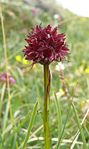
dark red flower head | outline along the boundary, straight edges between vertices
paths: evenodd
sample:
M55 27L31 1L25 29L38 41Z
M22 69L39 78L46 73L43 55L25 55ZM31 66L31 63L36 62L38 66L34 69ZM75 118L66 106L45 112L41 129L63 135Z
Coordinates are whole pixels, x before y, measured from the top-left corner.
M42 26L36 26L28 36L28 38L26 40L28 44L27 47L26 45L24 51L23 49L24 55L26 60L31 61L34 63L40 63L44 65L45 64L49 64L53 61L59 61L63 60L66 55L67 55L69 50L68 49L65 42L65 35L63 34L59 34L57 31L57 27L53 28L52 29L51 25L47 25L49 26L43 28Z

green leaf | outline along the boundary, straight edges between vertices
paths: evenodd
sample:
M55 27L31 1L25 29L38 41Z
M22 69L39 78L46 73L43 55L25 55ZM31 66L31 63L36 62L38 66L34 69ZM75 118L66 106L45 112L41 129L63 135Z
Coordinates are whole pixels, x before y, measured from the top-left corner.
M32 115L30 121L28 128L27 134L23 143L22 148L23 149L25 149L27 142L29 138L32 127L34 122L37 110L38 103L37 101L34 107Z
M83 148L86 149L87 149L86 141L85 138L82 128L79 118L77 111L73 102L72 105L74 112L77 124L77 125L79 129L80 133L83 143Z

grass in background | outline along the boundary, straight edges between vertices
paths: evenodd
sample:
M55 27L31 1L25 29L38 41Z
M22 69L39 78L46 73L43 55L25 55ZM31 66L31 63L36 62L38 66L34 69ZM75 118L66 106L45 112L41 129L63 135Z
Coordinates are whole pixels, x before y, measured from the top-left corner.
M42 75L42 68L39 64L35 66L30 70L27 63L23 61L23 56L19 57L22 53L22 50L26 42L23 43L25 36L30 29L33 25L42 23L44 25L48 24L49 22L54 25L57 24L62 24L60 27L61 31L66 32L70 50L71 52L69 62L68 64L64 64L65 67L64 72L64 81L66 85L67 95L64 94L64 87L62 82L60 81L59 74L55 69L56 64L54 63L51 67L51 72L52 80L50 98L50 124L53 146L53 148L59 148L59 143L61 149L72 148L79 149L77 148L83 149L83 143L88 149L89 137L89 115L87 111L89 106L89 58L89 34L88 30L89 18L81 18L74 16L68 12L64 10L61 11L62 18L61 23L59 20L55 20L53 12L46 12L41 9L37 15L34 18L32 13L31 8L25 4L21 3L20 8L18 2L16 7L14 2L13 6L9 3L2 3L3 19L0 23L0 34L0 73L4 71L5 72L8 70L16 80L16 84L10 87L9 86L10 92L6 88L5 84L0 83L0 117L0 149L19 149L23 143L25 138L26 145L28 149L33 148L38 149L43 148L43 138L42 115L42 110L41 103L43 99L43 91L42 84L43 80ZM32 119L32 113L34 105L37 100L39 101L38 105L38 109L32 129L30 129L30 138L26 137L28 133L28 127ZM54 92L57 98L55 99ZM60 131L58 132L58 127Z

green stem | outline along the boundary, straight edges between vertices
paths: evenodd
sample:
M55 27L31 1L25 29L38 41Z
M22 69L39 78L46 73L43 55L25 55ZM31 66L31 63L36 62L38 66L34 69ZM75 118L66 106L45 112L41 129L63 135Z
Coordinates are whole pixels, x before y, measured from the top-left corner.
M50 138L49 123L49 106L48 108L49 104L49 99L50 85L50 78L49 65L45 64L44 67L44 137L45 147L43 148L48 149L50 149L50 145L51 143Z

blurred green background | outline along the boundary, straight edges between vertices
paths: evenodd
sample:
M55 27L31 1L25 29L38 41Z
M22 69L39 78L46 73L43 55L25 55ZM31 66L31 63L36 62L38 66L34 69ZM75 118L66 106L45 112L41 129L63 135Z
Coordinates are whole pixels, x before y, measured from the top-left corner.
M19 149L24 140L24 138L26 135L28 126L34 105L38 99L39 104L37 113L36 117L26 149L31 149L36 148L43 149L43 141L40 139L43 135L42 121L42 117L43 83L43 76L42 78L43 71L43 67L39 64L34 65L32 69L29 68L31 63L24 60L22 51L26 44L25 39L27 35L35 25L41 24L44 26L50 24L53 26L59 26L59 32L62 32L66 34L67 42L70 52L67 60L63 64L64 70L57 69L58 63L54 63L50 65L51 75L51 81L50 104L50 125L51 135L53 139L52 148L54 148L57 142L58 134L64 129L61 139L61 149L69 149L71 146L76 134L79 129L73 107L71 105L72 101L75 106L80 124L85 116L82 128L83 133L87 144L89 143L89 113L86 117L86 113L89 107L89 18L79 17L64 9L60 6L53 0L25 0L21 1L15 0L2 0L0 3L0 8L2 8L2 12L5 32L7 59L6 61L3 39L3 35L2 31L1 20L0 21L0 74L4 72L5 73L7 69L11 75L16 81L16 83L10 86L9 95L8 94L7 87L5 86L5 82L0 81L0 145L0 149ZM80 133L77 140L79 142L74 144L74 149L83 149L83 141L81 133ZM34 141L34 138L38 137L40 138ZM60 127L60 119L62 124ZM26 118L25 122L22 121ZM61 79L62 76L65 79ZM58 107L56 106L58 102Z

